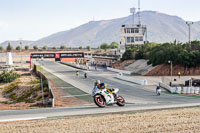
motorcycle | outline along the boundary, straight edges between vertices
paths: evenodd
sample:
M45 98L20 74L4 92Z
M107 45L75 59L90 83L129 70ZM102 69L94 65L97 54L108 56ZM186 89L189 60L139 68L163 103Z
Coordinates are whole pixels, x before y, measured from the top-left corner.
M118 88L114 88L110 91L111 90L104 88L106 89L98 89L95 93L93 97L94 99L94 101L97 106L102 108L106 106L111 105L117 104L119 106L123 106L125 105L125 101L123 97L117 94L119 90Z
M157 91L156 92L157 96L160 96L161 94L161 89L159 88L155 90Z

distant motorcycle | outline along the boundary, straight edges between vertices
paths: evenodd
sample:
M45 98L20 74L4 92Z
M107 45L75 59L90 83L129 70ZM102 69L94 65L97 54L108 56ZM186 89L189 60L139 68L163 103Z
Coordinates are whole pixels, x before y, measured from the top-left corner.
M156 91L157 96L160 96L161 94L161 88L157 88Z
M106 89L99 89L96 91L94 96L93 96L95 104L99 107L101 107L101 108L106 106L111 105L117 104L119 106L123 106L125 105L125 101L123 97L117 94L119 90L118 88L114 88L112 89L113 93L109 92L109 90L105 88Z

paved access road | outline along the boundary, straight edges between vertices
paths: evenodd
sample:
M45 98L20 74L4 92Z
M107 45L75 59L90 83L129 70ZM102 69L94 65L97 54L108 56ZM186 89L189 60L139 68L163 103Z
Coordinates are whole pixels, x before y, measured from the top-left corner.
M200 99L196 98L182 97L163 94L160 96L155 96L155 92L144 89L140 86L124 81L119 80L115 78L116 73L111 72L101 69L96 71L83 71L73 68L57 63L49 61L43 61L44 66L46 70L52 73L65 81L82 90L90 94L93 86L93 82L98 79L102 82L107 83L109 88L119 88L120 90L119 94L123 96L128 104L124 107L113 106L104 108L99 108L95 106L70 107L62 108L52 108L38 109L20 110L4 111L0 111L0 121L17 120L33 119L37 119L55 116L76 115L87 114L104 113L113 112L126 111L139 110L152 109L167 108L174 107L189 106L193 106L200 105ZM87 72L88 78L84 80L83 73ZM77 70L81 74L77 77L75 74Z

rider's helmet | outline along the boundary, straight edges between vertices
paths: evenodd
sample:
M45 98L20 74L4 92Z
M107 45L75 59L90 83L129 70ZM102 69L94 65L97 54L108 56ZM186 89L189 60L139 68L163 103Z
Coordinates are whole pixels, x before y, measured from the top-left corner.
M96 80L94 83L95 87L96 86L100 84L100 80Z
M104 89L105 88L105 84L103 83L100 84L100 89Z

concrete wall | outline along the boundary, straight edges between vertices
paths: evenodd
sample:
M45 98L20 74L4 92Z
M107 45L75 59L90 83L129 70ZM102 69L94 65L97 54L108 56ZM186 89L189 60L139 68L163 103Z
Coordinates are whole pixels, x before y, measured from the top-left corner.
M108 70L115 72L121 73L124 74L131 75L131 71L129 71L121 70L109 67L107 67L107 71Z
M140 79L128 76L119 75L119 73L116 78L127 81L137 84L142 85L148 85L147 80L145 79Z

